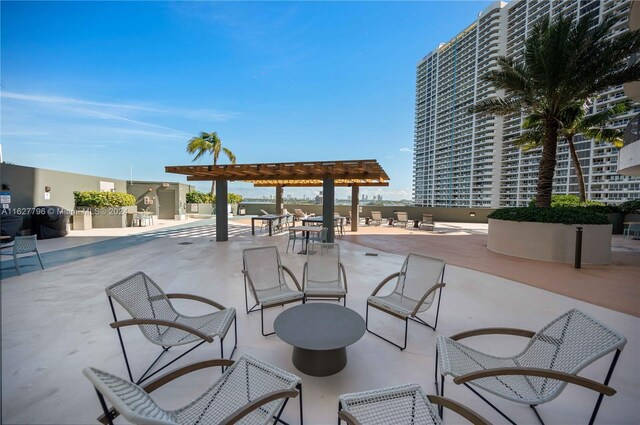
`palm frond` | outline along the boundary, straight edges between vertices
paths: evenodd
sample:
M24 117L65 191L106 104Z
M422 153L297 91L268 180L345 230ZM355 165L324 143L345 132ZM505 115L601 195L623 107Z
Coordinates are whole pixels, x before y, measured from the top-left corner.
M525 152L539 147L543 145L544 141L544 132L537 129L523 132L519 137L513 140L513 144L518 147Z
M469 108L469 112L488 115L507 115L520 112L524 109L526 105L521 99L514 97L508 98L489 98L484 100Z
M232 164L236 164L236 157L233 153L232 151L225 147L222 148L222 149L225 154L229 159Z

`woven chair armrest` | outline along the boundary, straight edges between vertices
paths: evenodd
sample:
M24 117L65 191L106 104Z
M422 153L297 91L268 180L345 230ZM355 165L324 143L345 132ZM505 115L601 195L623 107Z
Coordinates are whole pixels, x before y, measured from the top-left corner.
M207 368L221 366L229 367L233 364L235 360L227 359L213 359L209 360L198 362L187 365L165 374L145 385L143 388L147 393L149 393L172 381L189 373Z
M545 369L533 368L515 368L494 368L470 373L453 379L455 384L461 384L478 379L488 377L512 375L535 376L557 380L581 386L611 397L617 391L608 386L592 380L575 375L562 372Z
M380 289L387 283L392 279L397 277L400 276L400 272L396 272L388 276L376 287L371 295L371 296L375 296Z
M298 281L289 268L283 265L282 267L285 272L287 272L294 282L294 283L299 291L302 291L301 287Z
M303 291L305 287L306 289L306 272L308 267L308 263L307 265L306 261L303 267L302 283Z
M472 410L461 404L453 400L448 398L435 395L428 395L427 397L430 402L444 407L456 413L470 422L475 425L490 425L491 423L476 413Z
M204 361L191 364L165 374L149 383L143 387L143 390L149 393L174 380L189 373L206 368L220 366L231 366L234 362L234 360L226 359L211 359L213 360ZM118 417L119 413L114 408L110 408L109 414L112 420ZM105 425L110 423L104 414L97 418L98 421Z
M245 416L266 404L279 399L297 397L300 393L296 390L278 390L266 394L238 409L222 421L221 420L220 425L228 425L236 423Z
M344 421L349 425L362 425L361 422L356 419L353 415L347 412L343 411L339 411L338 414L339 419L343 420Z
M417 314L420 308L429 295L437 290L441 288L443 288L447 285L444 283L440 283L433 286L433 287L428 290L416 306L413 311L411 315L414 316Z
M220 310L224 310L226 307L210 299L196 295L180 293L173 293L171 294L166 294L167 298L172 299L187 299L201 302L212 306Z
M129 320L117 321L110 324L113 329L127 326L140 325L156 325L170 327L182 330L190 333L210 343L213 342L213 338L198 330L189 326L182 324L174 322L164 320L154 319L127 319Z
M493 334L498 334L519 336L531 338L535 335L535 332L528 330L513 328L504 328L497 327L493 328L483 328L462 332L454 335L449 338L455 341L466 338L471 337L482 335Z
M340 262L339 265L343 275L344 287L346 292L348 290L347 279L346 273L344 265Z

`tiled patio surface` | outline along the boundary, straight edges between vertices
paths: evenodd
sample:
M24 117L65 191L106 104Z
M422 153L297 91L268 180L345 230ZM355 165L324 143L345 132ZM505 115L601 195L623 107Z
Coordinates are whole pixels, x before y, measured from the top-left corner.
M344 370L333 376L322 378L307 376L297 371L291 361L291 347L274 336L260 336L260 314L245 315L241 255L242 248L277 244L286 265L300 278L305 256L284 253L287 236L251 236L250 230L236 226L237 231L228 243L216 243L209 222L200 222L206 226L168 229L163 236L145 238L144 243L133 244L50 266L45 258L46 271L37 270L2 280L2 421L8 424L37 423L94 423L100 409L95 393L80 371L89 364L124 377L126 372L116 333L108 325L112 320L104 287L138 270L144 270L168 292L186 292L205 296L237 309L239 342L237 354L248 353L299 375L303 381L305 420L306 424L335 424L338 394L411 382L419 382L428 393L434 393L433 372L436 337L484 326L510 326L535 330L568 309L577 307L599 319L626 336L629 341L611 381L618 394L604 399L597 424L636 424L640 422L640 361L640 319L632 316L495 276L452 265L447 267L438 332L410 323L408 348L404 353L369 333L348 349L349 362ZM349 281L348 306L364 316L366 298L383 278L399 269L405 256L346 241L346 237L340 243ZM560 397L538 409L548 423L568 424L586 423L596 398L594 392L569 386ZM170 408L184 404L203 391L211 380L220 373L218 369L180 379L154 395L162 405ZM139 374L144 363L157 355L158 349L144 339L138 329L129 329L124 332L135 374ZM522 348L526 341L517 337L481 337L469 340L470 344L496 354L509 354ZM448 380L447 395L471 407L496 424L505 423L500 417L465 388L457 387ZM399 320L374 312L371 325L384 334L401 337L404 325ZM536 423L530 408L488 396L520 423ZM215 342L198 349L181 364L218 356L219 345ZM583 376L602 381L611 360L608 356L585 370ZM182 300L176 307L196 314L209 311L207 306ZM297 423L297 403L290 403L285 412L284 420ZM281 309L274 308L264 316L268 327ZM461 419L448 414L447 423L461 423ZM423 317L432 321L434 311L429 310ZM377 252L377 257L365 256L365 252Z

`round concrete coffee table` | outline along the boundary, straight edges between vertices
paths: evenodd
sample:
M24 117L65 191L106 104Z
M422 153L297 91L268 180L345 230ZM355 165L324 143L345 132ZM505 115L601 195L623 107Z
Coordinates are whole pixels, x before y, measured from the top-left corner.
M297 369L306 374L313 376L327 376L337 373L345 367L347 362L346 347L358 341L365 334L365 323L361 316L352 310L338 305L325 303L308 303L291 308L280 314L274 322L274 328L277 335L284 341L293 346L292 360Z

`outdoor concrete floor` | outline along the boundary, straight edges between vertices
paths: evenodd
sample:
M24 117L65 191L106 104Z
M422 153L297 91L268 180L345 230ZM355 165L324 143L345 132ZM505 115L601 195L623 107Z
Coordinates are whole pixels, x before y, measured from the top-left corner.
M597 420L598 424L640 424L640 319L632 316L495 276L448 264L437 333L413 323L409 325L408 349L403 352L369 333L348 349L349 360L345 369L334 376L320 378L303 375L291 363L291 347L274 335L266 338L260 335L260 313L245 314L241 251L248 247L278 245L285 265L301 278L305 256L285 252L287 236L251 236L249 228L232 222L232 235L227 243L217 243L209 230L211 222L201 222L208 225L207 231L198 231L198 223L188 224L195 227L147 238L144 242L49 267L43 271L32 266L29 273L2 280L2 422L9 424L37 423L78 424L96 423L100 408L94 390L81 372L85 366L94 366L123 377L126 371L116 332L108 326L112 319L104 287L139 270L148 274L167 292L186 292L208 297L237 310L239 340L236 355L248 353L302 377L305 424L335 424L337 416L337 398L339 394L413 382L421 384L427 393L436 393L433 381L436 337L479 327L504 326L536 330L565 311L577 307L626 336L628 340L610 384L619 393L604 400ZM404 256L341 240L342 260L346 267L349 284L347 306L364 316L366 298L382 279L400 268ZM539 407L542 416L549 424L574 424L587 422L597 397L592 391L569 386L558 398ZM185 404L201 393L221 371L216 369L187 376L154 393L154 397L163 407L172 408ZM132 327L123 331L135 376L160 351ZM448 379L445 394L472 408L497 425L506 422L465 387L458 387ZM513 354L526 345L522 337L488 336L468 340L469 344L495 354ZM400 341L404 325L401 321L374 311L370 323L376 330ZM520 423L537 423L530 408L488 395L489 399ZM213 344L202 346L180 361L180 365L219 356L219 345L216 339ZM602 381L612 359L610 355L583 370L582 376ZM189 301L175 302L179 310L193 315L210 311L208 306ZM298 402L294 399L285 409L284 420L298 424ZM281 308L272 308L265 315L266 327L270 327ZM462 419L449 413L446 423L464 423ZM435 311L431 309L422 315L430 323ZM227 354L233 342L231 333L225 342ZM364 256L368 251L378 253L378 257ZM128 317L121 308L119 317ZM177 346L178 355L185 349Z

